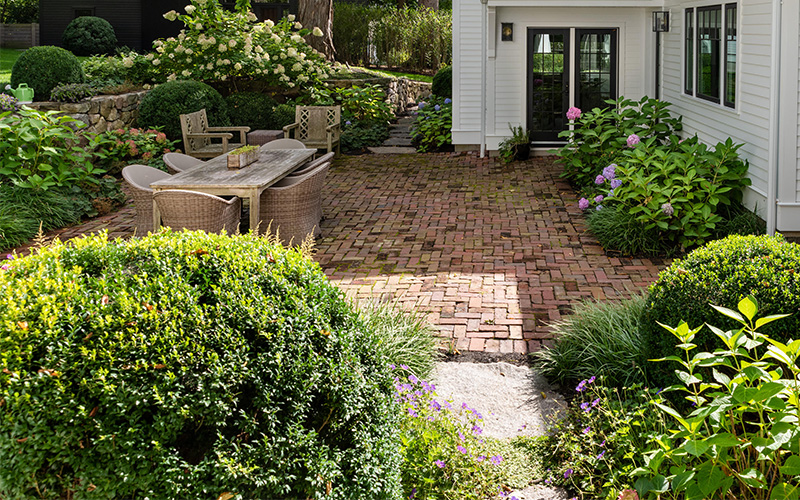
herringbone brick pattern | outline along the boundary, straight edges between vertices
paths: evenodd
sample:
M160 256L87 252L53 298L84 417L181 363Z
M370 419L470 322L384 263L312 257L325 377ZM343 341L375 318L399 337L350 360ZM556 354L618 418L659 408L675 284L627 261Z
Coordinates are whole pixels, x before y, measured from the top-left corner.
M415 306L426 312L447 345L459 350L519 354L538 349L550 339L547 324L566 315L577 301L615 299L629 296L652 282L667 263L659 260L614 258L606 256L595 240L584 233L586 221L577 206L575 192L558 177L559 170L548 157L508 165L472 154L346 155L336 160L327 179L323 205L322 238L317 241L315 258L332 281L350 297L396 300L404 307ZM133 209L130 201L124 209L81 225L48 234L64 240L106 228L111 237L129 237L133 231Z

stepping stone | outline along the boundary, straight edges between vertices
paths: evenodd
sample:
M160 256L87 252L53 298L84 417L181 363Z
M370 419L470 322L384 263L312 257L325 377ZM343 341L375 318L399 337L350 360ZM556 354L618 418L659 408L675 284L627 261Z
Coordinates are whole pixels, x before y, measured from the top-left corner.
M412 141L410 137L391 137L383 142L382 146L412 146Z
M384 146L378 147L369 147L367 148L371 153L376 154L413 154L417 152L414 147L402 147L392 146L388 147Z

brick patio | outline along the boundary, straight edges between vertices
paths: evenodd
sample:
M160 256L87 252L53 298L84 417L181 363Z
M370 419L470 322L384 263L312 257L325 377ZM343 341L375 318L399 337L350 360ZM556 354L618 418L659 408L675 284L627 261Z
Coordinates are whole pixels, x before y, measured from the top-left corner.
M626 297L652 282L667 262L654 259L631 259L608 257L593 238L584 234L585 220L577 206L575 192L558 177L559 169L549 157L505 165L495 159L479 159L474 153L342 156L334 162L326 184L322 237L317 243L315 257L331 280L350 297L395 300L407 307L415 306L426 312L443 337L443 345L462 351L521 354L538 349L550 339L547 324L560 319L576 302L585 299L605 300ZM82 233L107 229L112 238L132 235L133 211L131 204L116 213L49 234L66 240Z

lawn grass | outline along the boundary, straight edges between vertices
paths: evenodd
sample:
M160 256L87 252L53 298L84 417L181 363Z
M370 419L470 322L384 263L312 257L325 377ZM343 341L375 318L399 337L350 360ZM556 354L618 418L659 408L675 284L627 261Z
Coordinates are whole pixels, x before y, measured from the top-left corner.
M407 78L411 80L432 83L433 76L429 75L426 75L407 73L382 69L381 70L371 69L367 69L367 71L377 74L392 76L398 78Z
M0 82L9 82L11 78L11 70L15 62L19 56L24 50L20 49L0 48Z

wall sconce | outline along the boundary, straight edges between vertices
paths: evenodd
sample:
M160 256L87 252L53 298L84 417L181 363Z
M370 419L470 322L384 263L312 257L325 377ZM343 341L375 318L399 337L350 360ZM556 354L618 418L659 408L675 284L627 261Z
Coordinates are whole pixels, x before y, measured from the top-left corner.
M513 41L513 23L501 23L501 41Z
M653 32L669 32L669 11L653 11Z

